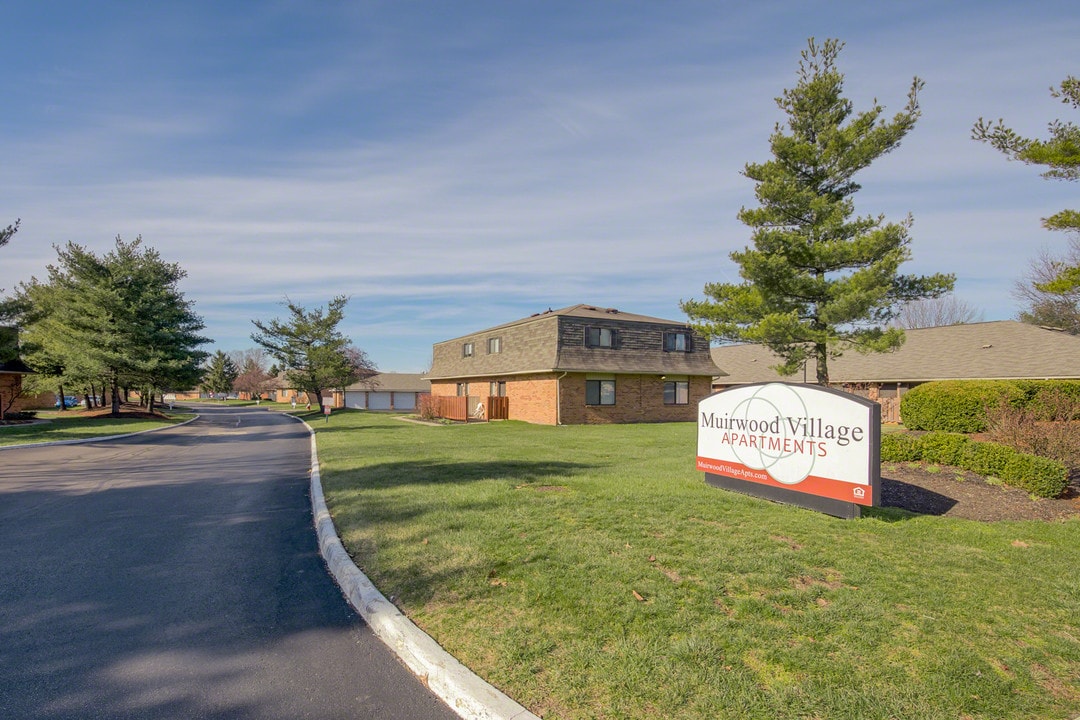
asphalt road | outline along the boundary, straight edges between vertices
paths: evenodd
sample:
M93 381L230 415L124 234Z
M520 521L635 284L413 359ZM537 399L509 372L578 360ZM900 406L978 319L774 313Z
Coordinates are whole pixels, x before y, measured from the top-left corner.
M300 423L261 409L212 408L187 426L110 442L3 451L0 455L0 717L6 720L78 718L369 718L448 719L458 717L404 668L346 603L318 555L308 496L309 435Z

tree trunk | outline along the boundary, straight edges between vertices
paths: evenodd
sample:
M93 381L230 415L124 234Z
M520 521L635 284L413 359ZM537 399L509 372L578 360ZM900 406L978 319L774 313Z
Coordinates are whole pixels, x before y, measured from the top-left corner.
M111 389L111 415L114 417L120 417L120 393L118 385L114 378Z
M324 410L321 388L316 388L313 390L307 390L309 401L313 393L319 409L319 413L322 414Z
M64 387L63 383L59 383L58 387L60 402L60 410L63 411L67 409L66 404L64 391Z
M827 387L829 385L828 364L827 346L822 343L815 344L816 373L817 377L817 384Z

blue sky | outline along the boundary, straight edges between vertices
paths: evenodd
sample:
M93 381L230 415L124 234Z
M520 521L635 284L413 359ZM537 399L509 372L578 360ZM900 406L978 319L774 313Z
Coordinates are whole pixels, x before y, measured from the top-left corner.
M62 2L13 0L0 6L4 58L0 71L0 226L22 218L21 232L0 253L0 288L44 274L57 245L70 240L104 253L118 236L142 239L189 272L181 287L204 319L217 349L250 348L251 318L283 317L283 297L313 307L340 293L351 297L343 329L385 371L423 371L434 343L544 310L582 302L680 320L679 300L701 296L705 282L739 280L729 254L751 241L735 213L756 202L742 166L768 159L768 136L782 116L773 99L794 83L799 55L809 36L845 41L839 64L857 111L878 99L890 114L901 109L913 76L924 78L923 117L901 147L863 172L855 210L896 220L913 214L913 258L905 273L956 272L956 295L992 320L1016 317L1012 287L1039 249L1064 250L1065 237L1041 229L1039 219L1076 203L1076 184L1052 182L969 137L977 117L1002 118L1026 135L1043 136L1052 118L1075 119L1047 90L1080 69L1080 13L1073 2L600 2Z

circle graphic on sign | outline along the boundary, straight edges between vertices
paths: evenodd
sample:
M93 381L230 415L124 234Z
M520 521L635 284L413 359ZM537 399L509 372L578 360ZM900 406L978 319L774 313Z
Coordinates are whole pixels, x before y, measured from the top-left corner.
M812 472L817 454L798 437L799 421L808 417L808 411L801 397L786 384L768 384L760 387L750 396L738 403L731 414L732 419L740 424L747 435L747 442L732 445L732 450L743 465L754 469L765 470L775 481L788 485L799 484Z

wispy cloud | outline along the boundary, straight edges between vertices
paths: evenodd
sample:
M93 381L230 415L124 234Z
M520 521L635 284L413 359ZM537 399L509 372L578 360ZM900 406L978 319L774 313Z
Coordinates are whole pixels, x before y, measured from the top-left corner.
M339 19L346 28L244 49L257 55L227 66L234 74L212 82L202 66L195 81L176 69L163 76L168 88L139 97L153 79L128 69L123 85L79 90L61 73L51 91L58 105L74 102L81 115L64 120L43 105L47 126L20 125L0 139L0 219L23 217L24 228L2 257L0 288L44 271L53 243L74 240L103 251L117 234L138 235L190 272L184 286L222 347L247 347L251 318L274 316L284 294L302 302L323 302L336 293L353 296L348 324L384 369L414 370L426 364L432 342L553 306L585 301L678 318L678 300L698 295L706 281L738 279L727 253L748 244L749 232L734 219L739 206L755 204L752 183L739 174L745 162L768 159L768 136L780 116L772 99L794 81L796 59L810 24L790 3L768 4L730 14L677 2L660 13L590 4L582 25L570 27L548 17L534 32L485 14L482 29L515 33L495 40L469 27L476 16L464 11L437 38L423 22L372 11ZM1068 185L1049 183L969 139L970 126L980 114L1002 115L1019 128L1037 135L1060 108L1045 89L1062 78L1080 26L1073 13L1061 17L994 6L981 17L926 7L890 25L833 23L848 31L841 66L858 109L878 96L892 113L902 107L912 74L926 78L923 120L901 148L865 172L858 212L915 217L914 272L956 271L959 295L992 318L1012 316L1011 284L1045 237L1037 218L1074 203ZM590 36L586 21L611 23L611 34ZM262 56L284 76L253 73ZM759 34L778 21L776 40ZM51 76L45 64L32 68L35 77Z

